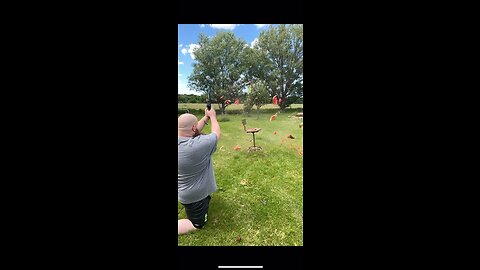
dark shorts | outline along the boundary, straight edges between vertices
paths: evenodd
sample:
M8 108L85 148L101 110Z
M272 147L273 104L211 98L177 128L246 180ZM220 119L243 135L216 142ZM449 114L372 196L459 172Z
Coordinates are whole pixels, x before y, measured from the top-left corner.
M199 229L203 228L203 227L207 221L208 212L209 204L211 197L209 196L204 199L200 201L194 203L188 204L182 204L185 208L186 214L188 218L192 223L195 228Z

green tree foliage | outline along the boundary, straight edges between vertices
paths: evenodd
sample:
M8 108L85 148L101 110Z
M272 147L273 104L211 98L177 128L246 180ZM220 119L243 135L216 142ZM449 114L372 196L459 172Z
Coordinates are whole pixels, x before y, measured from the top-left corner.
M265 104L269 103L270 99L269 93L267 89L267 87L265 83L260 81L257 81L249 86L248 89L248 95L246 100L244 104L244 109L246 113L250 112L254 105L257 109L257 114L259 111L261 106Z
M282 110L293 103L299 98L303 98L303 25L280 25L277 27L271 27L267 30L262 32L259 37L258 42L254 47L256 52L251 53L251 58L257 58L258 62L261 67L256 67L250 74L250 76L257 76L267 83L271 97L276 96L283 101L280 105Z
M196 61L193 65L193 72L188 78L188 85L190 89L206 94L210 90L211 102L219 105L222 114L225 114L225 108L229 105L225 101L230 99L232 104L235 99L240 97L247 81L246 73L247 67L246 58L248 45L242 40L236 38L232 32L220 32L211 39L203 34L199 34L199 47L193 52Z
M202 96L190 94L178 94L178 103L206 103L206 95L200 95Z

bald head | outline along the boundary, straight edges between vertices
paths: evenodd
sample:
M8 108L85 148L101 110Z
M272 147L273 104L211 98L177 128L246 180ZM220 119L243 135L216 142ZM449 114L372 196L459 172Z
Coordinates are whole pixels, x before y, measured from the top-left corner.
M195 132L192 128L194 126L196 131L196 129L198 121L196 116L192 114L186 113L187 114L183 114L178 117L178 134L184 136L192 136L196 133Z

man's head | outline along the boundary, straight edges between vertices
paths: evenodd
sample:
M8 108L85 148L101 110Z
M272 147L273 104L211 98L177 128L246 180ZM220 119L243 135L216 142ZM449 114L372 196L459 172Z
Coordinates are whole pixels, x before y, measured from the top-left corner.
M187 114L183 114L178 117L178 136L187 137L193 137L198 136L199 132L197 127L198 121L196 116L192 114L186 113Z

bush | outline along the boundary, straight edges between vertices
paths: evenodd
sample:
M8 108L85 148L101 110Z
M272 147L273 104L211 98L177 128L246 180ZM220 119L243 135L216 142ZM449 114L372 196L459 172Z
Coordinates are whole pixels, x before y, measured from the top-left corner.
M253 103L247 102L246 104L245 102L243 109L246 114L249 114L251 111L253 107Z
M226 122L230 121L230 118L226 117L228 116L221 115L217 117L218 122Z

